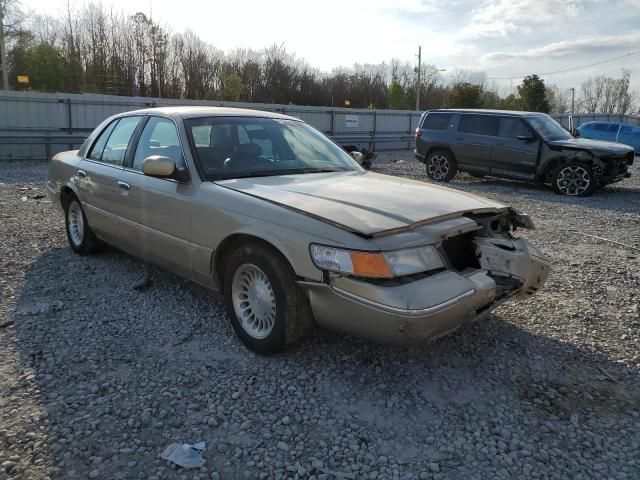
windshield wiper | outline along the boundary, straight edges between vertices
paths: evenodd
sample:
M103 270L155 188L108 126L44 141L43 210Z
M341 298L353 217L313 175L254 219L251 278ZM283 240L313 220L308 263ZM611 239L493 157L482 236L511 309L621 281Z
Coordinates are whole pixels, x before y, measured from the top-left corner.
M247 178L260 177L279 176L284 174L279 171L269 171L267 172L254 172L240 173L234 174L232 173L216 176L215 180L220 180L236 179Z
M294 173L290 173L288 174L303 173L326 173L337 172L346 171L346 169L326 168L313 168L309 167L311 168L305 168L295 169Z

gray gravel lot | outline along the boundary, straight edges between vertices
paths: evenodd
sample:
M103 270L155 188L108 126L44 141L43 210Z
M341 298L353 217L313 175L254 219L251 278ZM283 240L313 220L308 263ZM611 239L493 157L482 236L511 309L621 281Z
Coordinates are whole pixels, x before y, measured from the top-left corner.
M0 479L124 479L349 478L375 479L640 478L640 166L634 165L634 177L585 199L560 198L546 188L515 182L458 176L450 186L508 203L531 214L538 228L525 235L554 260L553 277L536 297L502 306L482 322L429 346L413 349L385 348L323 330L288 353L268 358L255 355L241 345L226 320L218 298L206 290L113 249L89 258L73 255L67 245L62 218L47 200L32 198L44 192L47 165L0 164ZM206 441L205 466L199 470L177 470L158 457L168 443ZM374 167L376 171L426 180L424 169L407 151L381 154ZM131 288L144 273L152 280L145 289ZM622 242L633 249L592 238L584 233Z

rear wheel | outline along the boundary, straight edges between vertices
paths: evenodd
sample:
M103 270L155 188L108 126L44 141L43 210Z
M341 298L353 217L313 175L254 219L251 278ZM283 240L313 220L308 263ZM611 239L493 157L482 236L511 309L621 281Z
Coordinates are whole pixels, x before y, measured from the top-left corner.
M65 222L67 237L70 245L73 251L78 254L83 255L95 253L103 249L104 245L95 235L89 225L79 200L74 196L65 204Z
M443 150L438 150L428 154L426 161L426 169L428 177L434 180L442 182L448 182L454 177L457 172L457 163L450 151Z
M231 254L226 266L224 278L224 295L228 315L235 331L246 346L257 353L268 354L277 352L307 335L313 328L313 318L308 300L296 283L294 274L290 266L280 254L272 249L259 244L249 244L241 247Z
M580 196L582 197L591 195L596 189L598 185L593 173L591 166L585 163L579 162L569 162L561 165L556 168L552 176L552 183L555 193L570 196Z

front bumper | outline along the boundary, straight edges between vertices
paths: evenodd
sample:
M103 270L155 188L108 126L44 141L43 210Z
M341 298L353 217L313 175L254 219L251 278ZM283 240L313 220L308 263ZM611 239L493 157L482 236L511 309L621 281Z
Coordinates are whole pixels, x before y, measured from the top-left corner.
M630 177L629 167L633 164L634 159L633 155L623 156L601 157L594 164L594 173L601 185L605 185L617 182Z
M505 276L484 269L456 272L448 270L407 283L395 285L376 284L347 277L335 277L327 283L300 282L301 287L306 291L317 323L321 326L360 337L378 343L401 345L421 344L439 338L485 315L503 302L518 294L532 294L546 281L550 270L548 260L525 251L519 264L518 278Z

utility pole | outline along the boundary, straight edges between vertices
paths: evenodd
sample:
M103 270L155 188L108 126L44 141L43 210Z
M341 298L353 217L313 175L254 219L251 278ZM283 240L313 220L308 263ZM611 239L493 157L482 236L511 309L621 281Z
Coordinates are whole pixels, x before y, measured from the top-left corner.
M420 111L420 101L421 79L421 46L419 46L418 55L417 81L416 84L416 111Z
M3 90L9 90L8 73L8 67L6 51L6 45L4 33L4 4L3 0L0 0L0 66L2 70L2 74Z
M572 87L571 89L572 93L571 108L571 114L574 115L575 111L575 88Z

